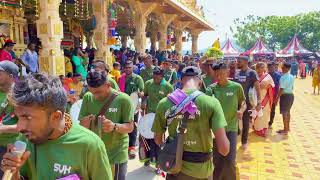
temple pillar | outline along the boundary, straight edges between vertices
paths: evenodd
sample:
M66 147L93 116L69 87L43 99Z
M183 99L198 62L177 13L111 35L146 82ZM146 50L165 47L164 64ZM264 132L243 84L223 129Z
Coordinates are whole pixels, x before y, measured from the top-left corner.
M96 54L95 55L95 59L106 61L104 62L110 66L108 67L112 67L112 57L111 55L109 46L107 45L108 35L108 20L107 22L108 16L108 0L93 0L92 3L93 9L93 13L96 19L96 23L97 23L96 27L94 31L94 39L97 50Z
M175 23L174 21L175 29L176 27L175 32L176 41L175 48L176 52L180 54L181 56L182 52L182 48L183 44L182 40L183 30L190 25L191 22L180 21L176 21Z
M177 17L177 15L165 14L160 14L159 17L160 21L159 30L160 36L159 45L159 49L160 51L164 51L167 50L167 33L168 27L173 20Z
M121 42L122 48L127 48L128 38L129 37L124 35L122 36L121 37Z
M156 31L154 31L152 32L151 33L150 39L151 43L151 48L150 49L154 51L158 50L156 49L156 45L158 37L158 32Z
M62 0L40 0L39 3L40 11L39 18L36 22L37 28L37 36L41 39L42 48L40 54L39 61L40 71L45 72L52 75L56 75L56 76L65 74L65 64L64 57L60 48L61 39L63 38L63 24L59 16L59 7Z
M146 42L146 32L147 20L147 16L156 8L157 4L155 3L143 3L139 1L134 0L130 0L128 1L131 9L134 13L135 29L136 30L134 39L134 43L136 51L142 54L146 53L145 52Z
M192 54L194 54L198 52L198 37L199 35L202 31L203 30L193 29L191 33L192 39Z

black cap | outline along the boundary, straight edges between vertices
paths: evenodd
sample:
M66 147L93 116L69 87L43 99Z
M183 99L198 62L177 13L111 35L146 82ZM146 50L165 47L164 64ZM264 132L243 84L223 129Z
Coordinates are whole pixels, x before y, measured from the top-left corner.
M87 82L87 83L89 86L90 87L96 88L99 87L107 82L107 77L105 73L106 72L101 71L97 71L91 70L88 74L86 78Z
M238 60L244 60L249 61L249 57L248 56L240 55L238 58Z
M182 70L181 79L186 76L195 76L201 78L201 70L197 67L192 66L188 66L186 67Z
M214 70L217 70L228 69L228 65L226 63L222 62L219 63L215 64L212 66L213 71Z
M163 69L161 67L157 66L155 68L154 66L153 73L155 75L163 75L164 73Z
M11 40L6 40L4 46L5 47L15 46L13 45L17 43L15 43Z
M17 77L19 73L19 67L14 63L10 61L6 60L2 61L0 63L0 71L4 71L9 74L14 75L12 76Z

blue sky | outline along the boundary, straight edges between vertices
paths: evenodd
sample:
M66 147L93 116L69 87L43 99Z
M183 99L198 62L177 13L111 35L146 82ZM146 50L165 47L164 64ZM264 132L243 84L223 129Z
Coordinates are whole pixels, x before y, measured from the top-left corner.
M291 15L295 15L301 13L313 11L320 11L320 0L198 0L198 4L204 6L204 11L206 15L206 19L215 26L215 31L211 32L204 32L200 34L199 39L198 46L200 50L206 48L212 44L215 39L220 38L220 42L224 40L227 33L229 37L231 37L230 26L233 26L234 19L239 18L243 18L249 15L265 16L276 15L287 16ZM191 43L184 43L183 50L191 50Z

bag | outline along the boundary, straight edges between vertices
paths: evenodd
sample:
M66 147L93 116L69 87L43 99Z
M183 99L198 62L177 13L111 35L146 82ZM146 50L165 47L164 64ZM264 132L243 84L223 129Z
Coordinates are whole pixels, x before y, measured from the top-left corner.
M257 100L258 102L257 97L257 92L255 88L256 87L251 87L249 90L248 94L249 100L250 103L252 107L256 107L257 105Z
M118 93L112 93L111 97L109 99L104 105L99 112L95 117L95 118L91 120L90 125L90 130L94 132L100 137L102 136L102 123L99 119L98 117L102 115L104 115L108 108L116 97L118 96Z
M163 145L160 146L160 149L158 153L158 164L161 169L166 172L168 172L171 174L176 174L180 172L182 168L183 149L184 135L187 131L187 121L189 118L189 114L187 111L183 114L183 118L178 128L178 132L174 138L168 137ZM198 96L202 94L200 91L195 91L195 92L186 97L181 103L174 106L170 109L170 113L166 115L167 121L167 126L169 126L174 118L175 117L183 110L182 106L183 107L191 101L194 101Z

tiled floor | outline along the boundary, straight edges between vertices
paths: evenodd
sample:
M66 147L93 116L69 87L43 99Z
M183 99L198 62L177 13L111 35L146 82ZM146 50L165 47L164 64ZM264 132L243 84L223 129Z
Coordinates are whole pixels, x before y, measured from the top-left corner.
M292 110L291 131L289 136L285 137L276 134L275 131L282 128L282 119L277 109L277 111L273 131L270 131L267 138L261 138L251 133L249 139L249 150L244 153L240 148L238 151L237 163L239 174L239 179L243 180L254 179L263 180L267 179L274 180L291 179L312 180L320 180L320 96L312 95L311 83L311 79L309 78L304 80L297 79L295 86L295 102ZM151 168L146 168L137 160L129 161L127 180L137 180L162 179L162 178L154 174Z

